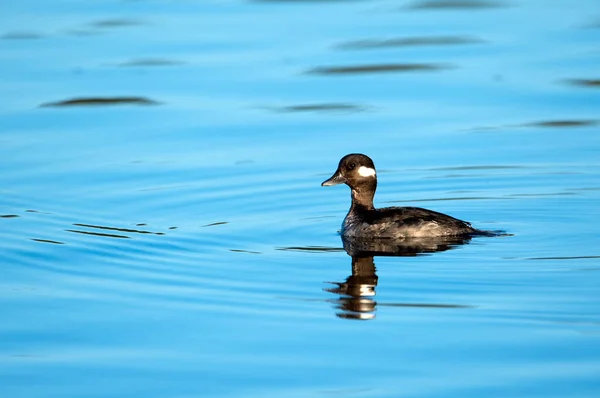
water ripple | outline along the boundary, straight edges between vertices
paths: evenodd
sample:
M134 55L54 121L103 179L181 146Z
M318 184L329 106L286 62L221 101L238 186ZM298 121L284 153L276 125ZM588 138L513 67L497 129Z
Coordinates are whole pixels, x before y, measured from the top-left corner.
M40 39L45 37L41 34L35 32L23 31L15 31L11 32L8 32L0 36L0 39L11 40L27 40Z
M145 106L152 105L159 105L160 102L144 97L130 96L123 97L81 97L45 103L41 104L40 107L63 107L86 106L100 106L123 105L141 105Z
M591 88L600 88L600 79L568 79L564 81L564 82L571 85L580 87Z
M362 65L336 66L329 66L317 67L310 69L305 72L306 74L321 75L346 75L363 74L386 73L426 72L430 72L446 70L455 68L455 66L448 64L420 63L398 63L394 64L384 64Z
M344 42L334 46L334 48L342 50L355 50L370 49L419 46L442 46L453 45L476 44L484 43L484 40L470 36L416 36L412 37L385 39L366 39Z
M116 66L121 67L152 67L175 66L184 65L186 62L165 58L140 58L134 59L116 64Z
M103 29L110 29L128 27L144 25L146 23L140 20L124 18L116 18L114 19L108 19L100 20L89 23L89 26L96 28Z
M322 103L320 104L305 104L274 107L267 107L265 108L275 112L292 113L306 112L329 113L351 113L362 112L369 108L360 105L341 103Z
M529 127L552 128L575 128L592 127L598 125L600 121L596 119L558 119L554 120L545 120L515 124L511 124L496 126L483 126L467 129L467 131L491 131L509 128L522 128Z
M498 8L508 7L509 3L499 1L479 0L424 0L415 2L408 6L409 9L418 10L480 10Z

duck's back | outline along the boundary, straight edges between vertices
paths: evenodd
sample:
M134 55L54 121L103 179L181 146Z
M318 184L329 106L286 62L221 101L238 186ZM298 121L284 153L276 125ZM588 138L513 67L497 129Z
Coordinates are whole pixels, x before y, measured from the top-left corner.
M363 209L352 209L345 218L342 228L342 235L350 237L381 238L433 237L438 236L456 236L473 234L479 232L468 223L445 214L417 207L389 207L387 208L369 210Z

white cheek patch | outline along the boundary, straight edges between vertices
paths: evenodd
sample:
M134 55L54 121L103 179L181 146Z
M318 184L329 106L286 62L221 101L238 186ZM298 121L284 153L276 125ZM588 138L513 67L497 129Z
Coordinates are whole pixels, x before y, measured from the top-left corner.
M368 177L375 176L376 174L375 170L372 168L361 166L358 170L358 174L363 177Z

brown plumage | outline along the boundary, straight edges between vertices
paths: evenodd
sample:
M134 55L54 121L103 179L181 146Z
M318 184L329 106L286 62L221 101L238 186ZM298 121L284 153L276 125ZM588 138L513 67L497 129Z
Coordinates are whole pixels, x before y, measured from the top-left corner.
M377 185L377 178L374 163L368 156L361 154L350 154L343 157L340 161L337 169L333 176L320 185L325 186L335 185L343 183L351 187L352 205L342 224L342 235L346 237L385 238L412 238L454 236L460 236L482 234L487 236L488 232L473 228L469 223L441 213L426 209L415 207L390 207L377 209L372 205Z

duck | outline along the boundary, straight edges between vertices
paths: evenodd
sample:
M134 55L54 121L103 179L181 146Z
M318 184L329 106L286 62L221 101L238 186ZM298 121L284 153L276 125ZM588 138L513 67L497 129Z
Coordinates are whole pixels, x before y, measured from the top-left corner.
M476 229L469 223L439 212L417 207L395 207L375 208L373 202L377 186L377 175L374 163L371 158L366 155L358 153L353 153L345 156L340 160L336 171L330 178L322 182L321 186L331 186L341 184L345 184L350 187L352 200L350 209L343 221L341 231L342 236L346 238L380 238L403 239L488 235L487 231Z

